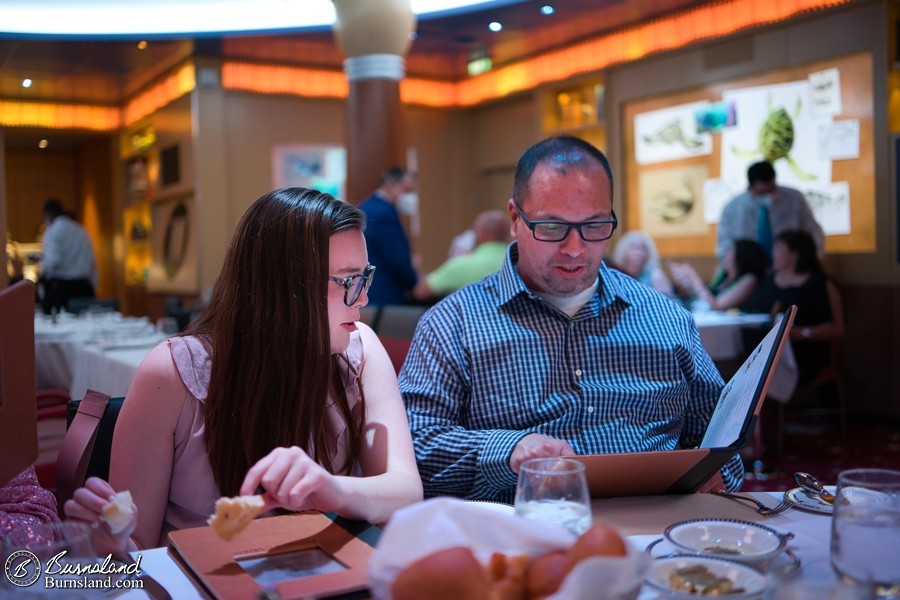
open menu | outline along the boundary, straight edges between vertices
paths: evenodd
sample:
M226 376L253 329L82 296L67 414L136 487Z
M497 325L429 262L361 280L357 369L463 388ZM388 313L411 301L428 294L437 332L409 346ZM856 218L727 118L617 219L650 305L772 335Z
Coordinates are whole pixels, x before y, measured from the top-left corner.
M323 598L367 589L366 567L374 548L354 535L322 513L309 512L256 519L230 541L222 540L209 526L173 531L168 534L172 548L180 559L212 596L219 599L273 597L286 600Z
M787 340L797 308L792 306L783 314L722 390L702 441L698 448L648 452L584 455L570 457L585 465L588 484L592 497L610 497L695 492L726 464L751 438L770 383Z

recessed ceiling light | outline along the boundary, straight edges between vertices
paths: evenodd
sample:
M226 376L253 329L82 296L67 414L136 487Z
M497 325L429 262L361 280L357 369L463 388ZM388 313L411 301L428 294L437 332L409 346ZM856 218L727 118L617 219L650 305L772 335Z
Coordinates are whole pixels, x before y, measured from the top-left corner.
M46 139L41 139L38 144L38 148L44 149L48 147L49 143L50 142Z
M32 83L33 83L32 79L28 78L24 78L22 82L22 87L27 88L31 87Z
M493 32L497 32L501 31L503 27L501 23L494 21L495 22L491 22L488 26L489 30Z
M143 50L147 48L148 44L149 43L145 40L140 40L142 41L138 42L137 47L139 50Z
M543 5L540 10L542 14L546 15L550 15L554 13L555 11L554 7L550 5Z

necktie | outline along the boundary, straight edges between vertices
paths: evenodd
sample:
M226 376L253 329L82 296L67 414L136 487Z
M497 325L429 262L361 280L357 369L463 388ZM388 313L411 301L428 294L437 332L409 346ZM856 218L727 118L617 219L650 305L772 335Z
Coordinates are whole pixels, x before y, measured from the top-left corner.
M762 202L760 206L757 225L757 241L763 249L765 253L767 261L767 265L771 267L772 261L771 255L772 251L772 232L768 206Z

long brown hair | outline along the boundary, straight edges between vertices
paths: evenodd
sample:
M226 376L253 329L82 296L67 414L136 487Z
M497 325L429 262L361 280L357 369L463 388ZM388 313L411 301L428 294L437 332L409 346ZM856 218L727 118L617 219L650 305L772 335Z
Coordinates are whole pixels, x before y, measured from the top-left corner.
M327 299L330 236L341 231L364 228L364 215L356 207L319 191L302 188L282 188L263 195L250 206L236 227L208 305L184 335L197 335L210 353L212 366L205 411L205 433L207 456L221 494L236 495L249 467L276 447L298 445L331 473L346 473L359 456L363 418L352 419L338 365L345 355L331 355ZM328 429L326 415L329 390L347 424L351 445L346 465L333 465L327 450Z

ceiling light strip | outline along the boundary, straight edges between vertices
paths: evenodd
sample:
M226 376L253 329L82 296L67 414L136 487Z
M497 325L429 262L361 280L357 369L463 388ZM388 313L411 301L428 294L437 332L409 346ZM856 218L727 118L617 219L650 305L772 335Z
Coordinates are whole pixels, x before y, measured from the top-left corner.
M346 76L340 71L334 71L296 67L263 65L228 61L222 64L222 85L224 89L249 91L267 94L286 94L307 97L330 98L344 99L348 96L349 86Z
M699 7L633 27L628 28L496 69L476 77L459 82L459 106L471 106L513 93L529 90L539 85L597 71L613 65L631 61L698 42L725 36L741 30L786 20L805 13L849 3L853 0L728 0Z
M489 71L481 75L456 82L406 78L399 84L403 103L442 108L466 107L531 89L539 85L601 70L609 66L634 60L701 41L725 36L747 28L779 22L805 13L847 4L853 0L725 0L645 23ZM132 124L194 89L196 85L194 64L190 62L168 77L149 88L127 103L121 111L113 107L0 100L0 125L82 129L109 131ZM346 76L340 71L232 62L226 61L222 66L222 87L226 89L307 97L343 99L350 93Z
M77 129L99 131L113 131L122 126L119 107L105 106L0 100L0 125L12 127L36 127L56 129Z
M124 125L129 126L180 97L191 92L196 86L196 79L195 66L193 62L186 62L174 72L148 88L126 103L123 112Z

